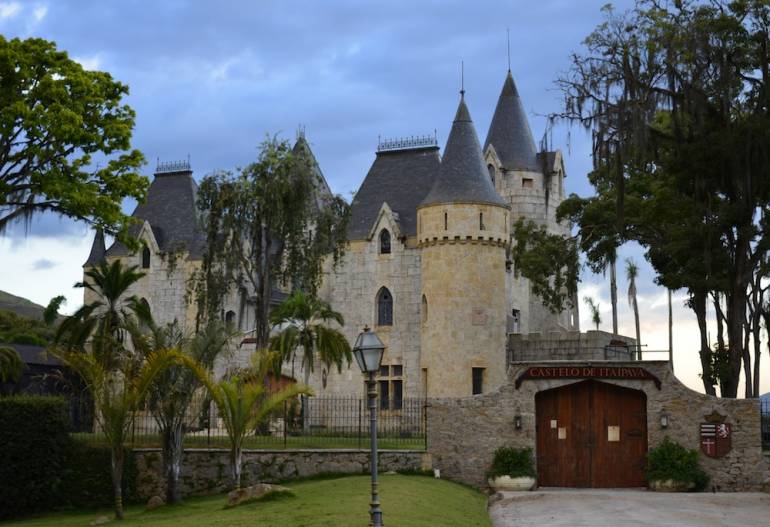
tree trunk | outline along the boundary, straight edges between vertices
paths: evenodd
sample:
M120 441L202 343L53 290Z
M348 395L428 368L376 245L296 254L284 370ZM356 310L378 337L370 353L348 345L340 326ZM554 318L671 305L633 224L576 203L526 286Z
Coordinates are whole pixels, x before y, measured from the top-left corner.
M269 343L269 324L268 320L271 291L270 262L270 235L264 220L260 230L260 250L258 268L258 282L257 301L255 307L255 334L256 350L267 348Z
M233 483L235 489L240 489L241 485L242 457L242 449L240 445L231 448L231 468Z
M742 345L742 360L744 368L745 383L744 398L753 398L753 383L752 381L753 377L751 367L751 359L749 350L749 346L751 333L748 324L744 324L744 339Z
M124 519L122 495L122 479L124 456L124 451L122 446L111 448L111 470L114 498L115 515L116 519L120 520Z
M617 306L618 302L617 297L617 288L616 265L614 257L610 262L611 301L612 307L612 315L613 335L618 335L618 319Z
M636 340L638 352L638 357L641 361L642 355L642 346L640 332L640 324L638 306L636 294L634 294L633 299L633 306L635 321Z
M672 293L671 289L668 289L668 332L669 354L669 360L672 372L674 368L673 357L673 325L672 302Z
M712 372L711 363L711 356L712 352L709 346L708 340L706 310L706 292L691 292L690 305L696 316L698 324L700 336L700 358L702 370L702 380L706 394L714 396L716 395L715 383Z
M744 356L742 339L745 323L745 312L747 308L747 292L751 277L748 258L750 252L749 237L741 234L739 229L738 239L735 245L734 267L732 271L729 294L727 295L726 312L728 339L730 345L728 369L723 397L737 398L738 385L740 377L741 363L746 363ZM745 380L748 387L750 384L751 370L749 365L747 372L749 377Z
M181 419L175 419L172 425L167 428L163 431L163 449L162 453L166 479L166 503L171 504L181 503L182 499L182 495L181 486L179 482L181 469L183 451L182 447L183 437L183 429Z

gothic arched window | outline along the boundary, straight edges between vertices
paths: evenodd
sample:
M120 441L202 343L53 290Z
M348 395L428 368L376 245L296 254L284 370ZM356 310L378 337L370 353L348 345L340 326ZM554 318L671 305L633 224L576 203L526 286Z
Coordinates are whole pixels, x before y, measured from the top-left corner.
M150 260L151 256L150 249L146 246L145 245L142 251L142 268L147 269L151 268L150 267Z
M391 237L389 232L387 229L383 229L380 234L380 254L391 254Z
M392 326L393 322L393 300L388 288L382 287L379 291L376 298L377 306L377 325L382 326Z
M490 178L493 185L495 184L495 176L496 172L495 171L495 167L491 164L487 166Z
M228 327L232 327L234 325L235 321L235 317L236 315L234 311L230 310L225 313L224 321Z
M428 318L428 304L427 299L425 295L422 295L422 307L421 311L422 311L421 315L422 321L423 324L427 322Z

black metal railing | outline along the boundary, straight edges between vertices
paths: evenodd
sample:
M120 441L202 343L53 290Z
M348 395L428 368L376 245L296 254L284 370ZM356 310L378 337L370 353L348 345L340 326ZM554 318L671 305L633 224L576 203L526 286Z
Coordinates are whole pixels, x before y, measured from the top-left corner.
M760 400L760 407L761 411L760 415L761 423L761 430L762 446L763 450L770 450L770 400L764 399L766 400Z
M243 447L249 449L363 449L369 446L369 415L366 397L303 397L285 403L247 436ZM394 400L388 406L389 410L378 410L378 442L381 449L424 450L427 446L427 416L425 399L405 398L400 400L400 409ZM227 448L229 444L227 432L214 404L208 404L203 407L190 409L184 419L185 434L183 443L186 448ZM161 434L157 421L149 411L140 411L135 414L128 440L128 447L161 447ZM72 433L74 438L93 444L104 444L104 436L99 432L98 423L94 420L93 428L85 432L82 428Z

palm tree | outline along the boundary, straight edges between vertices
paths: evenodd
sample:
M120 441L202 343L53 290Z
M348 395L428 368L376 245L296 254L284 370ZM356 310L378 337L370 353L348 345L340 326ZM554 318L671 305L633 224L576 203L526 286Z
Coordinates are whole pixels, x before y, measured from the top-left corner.
M20 357L17 351L10 347L4 346L0 346L0 383L12 382L13 383L17 382L21 377L26 366Z
M641 349L640 326L637 298L637 290L635 282L638 275L638 267L631 258L626 258L626 275L629 283L628 290L628 301L634 311L636 335L636 341L639 359L641 357Z
M345 336L337 330L324 324L332 321L342 326L344 322L343 316L332 309L328 303L297 290L273 311L270 316L272 326L282 328L279 333L270 339L270 349L279 353L283 362L292 361L292 377L294 373L294 363L297 352L301 347L302 353L301 361L304 374L304 381L307 385L316 360L328 367L334 365L340 372L344 361L350 364L352 357L351 347Z
M175 364L163 371L150 388L147 399L148 407L156 420L162 439L162 454L166 483L166 503L178 503L182 501L181 487L179 483L183 451L182 445L184 436L186 419L202 384L195 373L196 369L212 370L216 359L226 350L230 334L222 323L215 320L205 325L201 331L190 337L185 335L176 322L160 327L150 324L150 334L142 335L140 326L131 326L132 341L137 349L147 356L159 349L177 349L186 359L184 364ZM193 364L192 370L187 364Z
M594 302L594 300L590 297L585 295L584 301L589 308L591 314L592 322L595 324L597 332L599 329L599 324L601 323L601 319L599 307L599 304Z
M135 317L146 323L149 312L137 297L125 295L129 288L145 275L135 266L124 267L119 259L112 263L102 262L97 266L87 270L84 274L87 278L82 282L75 283L74 287L87 289L95 295L95 300L85 304L70 317L61 323L55 335L55 342L70 350L78 348L84 351L87 343L96 358L102 361L107 368L118 366L115 352L121 349L124 336L126 320L130 317ZM55 319L55 312L46 316Z
M199 368L195 369L199 377L203 381L219 411L219 415L225 426L230 443L231 472L235 489L240 488L241 480L243 442L248 434L253 432L261 421L286 400L301 394L311 394L310 389L305 386L293 384L273 393L269 393L264 379L281 364L281 357L278 353L265 350L256 353L256 369L240 375L235 375L215 382L207 371Z
M111 471L114 497L115 517L123 520L122 483L125 443L135 416L152 384L165 369L182 360L182 356L175 350L165 349L156 351L144 356L137 354L123 353L119 368L107 367L103 361L92 353L84 353L79 350L64 350L54 347L51 351L82 379L93 398L97 425L111 449Z

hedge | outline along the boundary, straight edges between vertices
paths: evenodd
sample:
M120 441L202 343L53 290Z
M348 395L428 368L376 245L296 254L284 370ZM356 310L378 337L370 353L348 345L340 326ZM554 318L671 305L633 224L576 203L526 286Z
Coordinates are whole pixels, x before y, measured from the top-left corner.
M0 520L16 517L26 514L70 507L102 507L112 505L112 489L110 473L110 453L108 448L87 446L72 440L69 434L70 426L67 401L61 397L23 396L0 397L0 504ZM133 454L127 452L124 473L124 499L127 503L136 499L136 471Z

